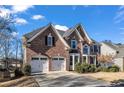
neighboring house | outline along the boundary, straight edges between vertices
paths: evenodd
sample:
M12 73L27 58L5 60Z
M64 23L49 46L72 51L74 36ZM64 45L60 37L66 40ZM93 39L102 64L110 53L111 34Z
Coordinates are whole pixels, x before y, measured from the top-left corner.
M73 28L71 28L66 31L64 31L56 29L55 28L53 24L48 24L48 25L33 31L24 35L23 38L24 57L24 63L28 63L31 64L32 70L32 72L40 72L38 71L46 72L50 71L69 70L74 70L75 66L76 63L79 62L83 63L84 62L91 64L97 64L97 57L96 57L100 52L100 47L99 43L96 42L90 38L80 23Z
M110 41L105 41L101 43L101 55L112 55L114 58L113 62L111 62L111 64L115 64L119 66L121 69L122 72L124 69L124 45L122 44L115 44Z
M7 58L9 59L1 59L0 62L0 67L1 65L4 69L6 64L7 65L9 66L7 67L13 66L14 67L18 66L16 67L22 67L22 60L11 58ZM5 62L6 60L7 62L8 63Z

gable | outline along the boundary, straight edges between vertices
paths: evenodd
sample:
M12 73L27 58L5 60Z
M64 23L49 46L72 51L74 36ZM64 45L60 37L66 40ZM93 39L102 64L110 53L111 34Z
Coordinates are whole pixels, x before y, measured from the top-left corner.
M88 44L92 43L92 40L91 39L86 32L83 27L79 24L79 25L76 26L76 28L79 32L82 37Z
M71 33L68 37L65 37L66 42L70 45L71 45L71 40L75 39L77 42L78 43L79 43L81 39L80 38L78 34L77 33L76 29L72 32Z
M51 31L55 33L54 36L56 34L58 37L62 42L65 46L69 48L69 46L64 40L57 30L56 30L52 24L50 24L48 25L42 29L37 33L30 38L27 42L31 42L32 41L44 32L46 32L49 28L49 31Z

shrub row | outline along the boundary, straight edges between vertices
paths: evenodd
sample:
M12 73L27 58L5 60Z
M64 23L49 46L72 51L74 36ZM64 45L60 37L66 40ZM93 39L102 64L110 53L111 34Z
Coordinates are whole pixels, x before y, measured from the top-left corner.
M79 73L84 73L93 72L91 73L96 72L101 72L99 71L106 72L119 72L120 70L120 68L119 67L115 65L108 67L100 67L102 66L96 67L96 66L92 64L82 63L84 64L77 63L75 66L75 71Z
M110 72L119 72L120 70L120 68L118 66L114 65L113 66L107 67L99 67L98 66L97 71Z

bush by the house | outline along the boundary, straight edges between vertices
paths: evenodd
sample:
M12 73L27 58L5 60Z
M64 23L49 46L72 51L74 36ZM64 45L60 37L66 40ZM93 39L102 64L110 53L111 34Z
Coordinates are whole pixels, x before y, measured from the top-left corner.
M15 73L15 77L20 77L24 75L21 69L20 68L16 68L14 72Z
M76 72L81 73L82 73L95 72L96 68L95 65L91 64L84 63L82 64L78 63L77 65L76 63L75 70Z
M23 68L24 74L25 75L30 75L31 73L31 66L29 64L25 64Z
M109 72L108 68L99 66L99 67L96 68L96 72Z
M81 73L81 64L80 63L76 63L75 67L75 71L79 73Z
M118 66L114 65L110 67L108 67L110 73L111 72L119 72L120 70L120 68Z
M101 67L96 68L96 72L101 72L99 71L106 72L119 72L120 70L120 68L118 66L114 65L113 66L107 67L103 67L99 66Z

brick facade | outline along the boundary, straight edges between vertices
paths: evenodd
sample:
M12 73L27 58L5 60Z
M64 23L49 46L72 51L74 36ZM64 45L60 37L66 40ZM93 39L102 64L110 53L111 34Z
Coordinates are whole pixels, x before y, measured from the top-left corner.
M26 47L26 62L29 62L27 63L31 62L31 58L34 56L39 55L44 55L48 57L49 59L49 70L51 70L51 58L55 56L61 56L65 58L66 58L66 70L69 70L68 66L69 64L69 52L65 49L65 45L63 43L57 35L52 29L53 28L47 28L49 29L45 29L47 30L45 31L38 36L31 42L31 46L30 47ZM46 46L45 43L45 36L48 36L50 33L55 39L55 45L53 46Z

